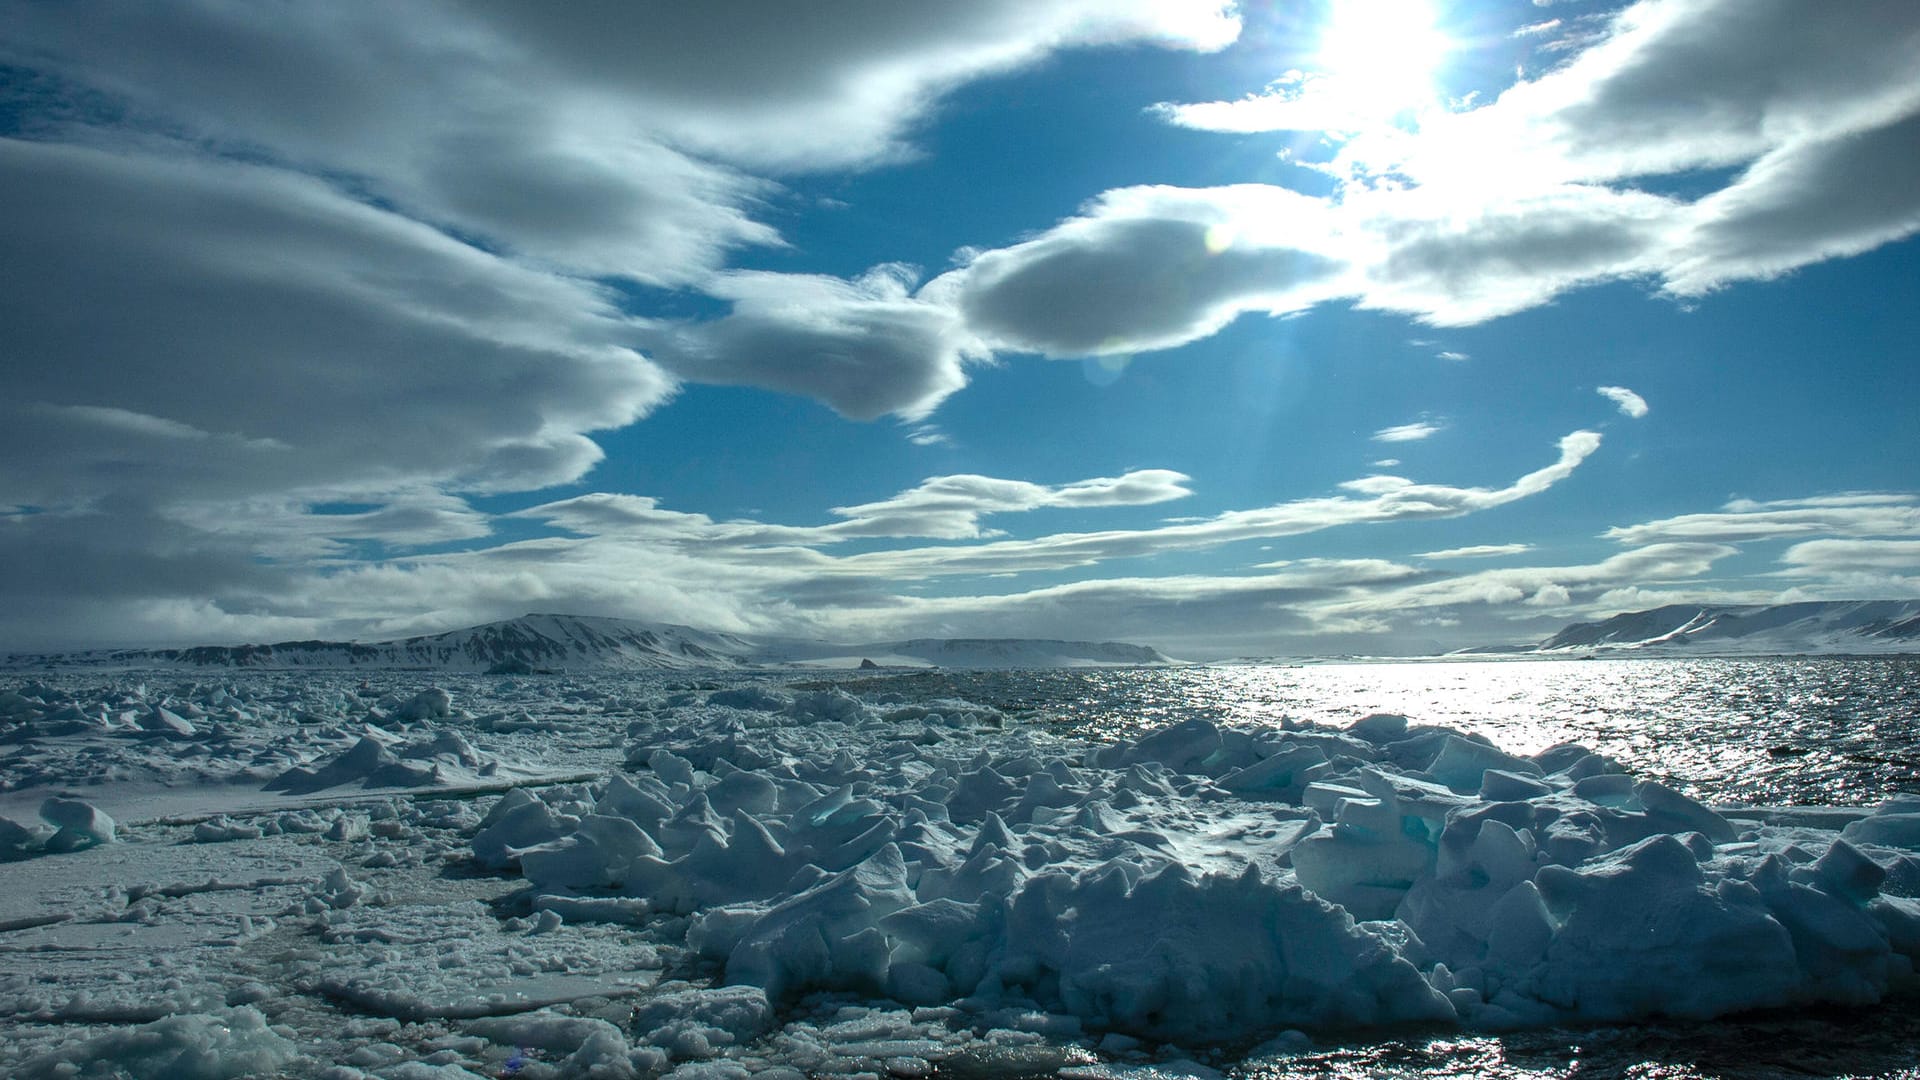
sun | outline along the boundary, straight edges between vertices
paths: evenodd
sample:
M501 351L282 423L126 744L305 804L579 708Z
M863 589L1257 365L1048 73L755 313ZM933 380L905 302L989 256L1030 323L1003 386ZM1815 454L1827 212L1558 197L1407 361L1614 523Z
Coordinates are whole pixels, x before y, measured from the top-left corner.
M1431 0L1331 0L1328 19L1321 32L1312 67L1325 81L1322 90L1337 93L1343 105L1356 113L1386 116L1427 105L1436 97L1436 75L1455 43L1437 26L1437 13Z

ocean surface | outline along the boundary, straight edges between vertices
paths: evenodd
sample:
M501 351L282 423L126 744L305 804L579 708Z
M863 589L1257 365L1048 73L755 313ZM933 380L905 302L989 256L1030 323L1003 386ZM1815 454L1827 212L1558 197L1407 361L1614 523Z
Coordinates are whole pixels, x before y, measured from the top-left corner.
M875 691L890 690L908 697L954 697L989 704L1026 721L1057 724L1092 737L1118 738L1195 716L1234 725L1310 721L1342 725L1383 711L1484 735L1509 753L1530 754L1569 740L1616 758L1638 775L1656 778L1707 802L1764 805L1871 805L1895 793L1920 793L1920 655L1860 657L1446 661L1299 664L1242 664L1166 669L1066 669L996 672L936 672L862 680Z

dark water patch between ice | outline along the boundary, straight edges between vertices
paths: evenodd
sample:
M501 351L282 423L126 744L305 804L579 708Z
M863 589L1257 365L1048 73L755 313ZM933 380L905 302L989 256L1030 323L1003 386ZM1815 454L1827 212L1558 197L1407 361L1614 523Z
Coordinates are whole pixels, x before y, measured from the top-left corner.
M1817 1008L1764 1012L1706 1023L1654 1024L1574 1030L1558 1029L1485 1036L1450 1035L1426 1039L1357 1042L1279 1060L1251 1061L1225 1071L1248 1080L1406 1080L1452 1077L1509 1080L1607 1080L1613 1078L1745 1080L1804 1080L1808 1078L1877 1077L1909 1079L1920 1075L1920 1000L1910 996L1859 1009Z

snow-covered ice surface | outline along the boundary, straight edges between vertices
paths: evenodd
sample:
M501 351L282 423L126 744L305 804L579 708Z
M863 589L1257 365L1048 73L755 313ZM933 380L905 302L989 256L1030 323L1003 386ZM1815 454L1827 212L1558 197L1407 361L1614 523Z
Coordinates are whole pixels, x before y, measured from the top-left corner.
M173 672L109 677L95 672L0 682L0 1075L24 1077L923 1076L1421 1075L1583 1076L1708 1060L1708 1075L1885 1074L1919 1065L1920 801L1897 766L1855 807L1721 807L1657 761L1566 744L1497 746L1466 722L1443 728L1387 713L1323 724L1280 709L1177 711L1158 697L1170 674L1100 674L1107 698L1088 701L1089 676L696 674L534 677L250 673L194 683Z

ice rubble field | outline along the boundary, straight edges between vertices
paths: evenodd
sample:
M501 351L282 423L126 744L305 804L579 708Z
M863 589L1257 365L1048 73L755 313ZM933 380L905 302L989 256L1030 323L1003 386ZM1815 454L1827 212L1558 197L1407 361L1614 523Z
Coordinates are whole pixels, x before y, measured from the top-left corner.
M979 704L891 695L728 676L690 691L659 680L440 679L280 676L183 685L170 673L105 685L97 673L0 686L0 1074L18 1077L705 1077L1034 1073L1109 1075L1296 1053L1324 1034L1408 1024L1479 1029L1714 1015L1800 1003L1870 1004L1920 984L1920 799L1863 810L1715 810L1571 744L1522 758L1460 733L1379 714L1343 730L1284 722L1245 730L1192 720L1105 745L1014 722Z

